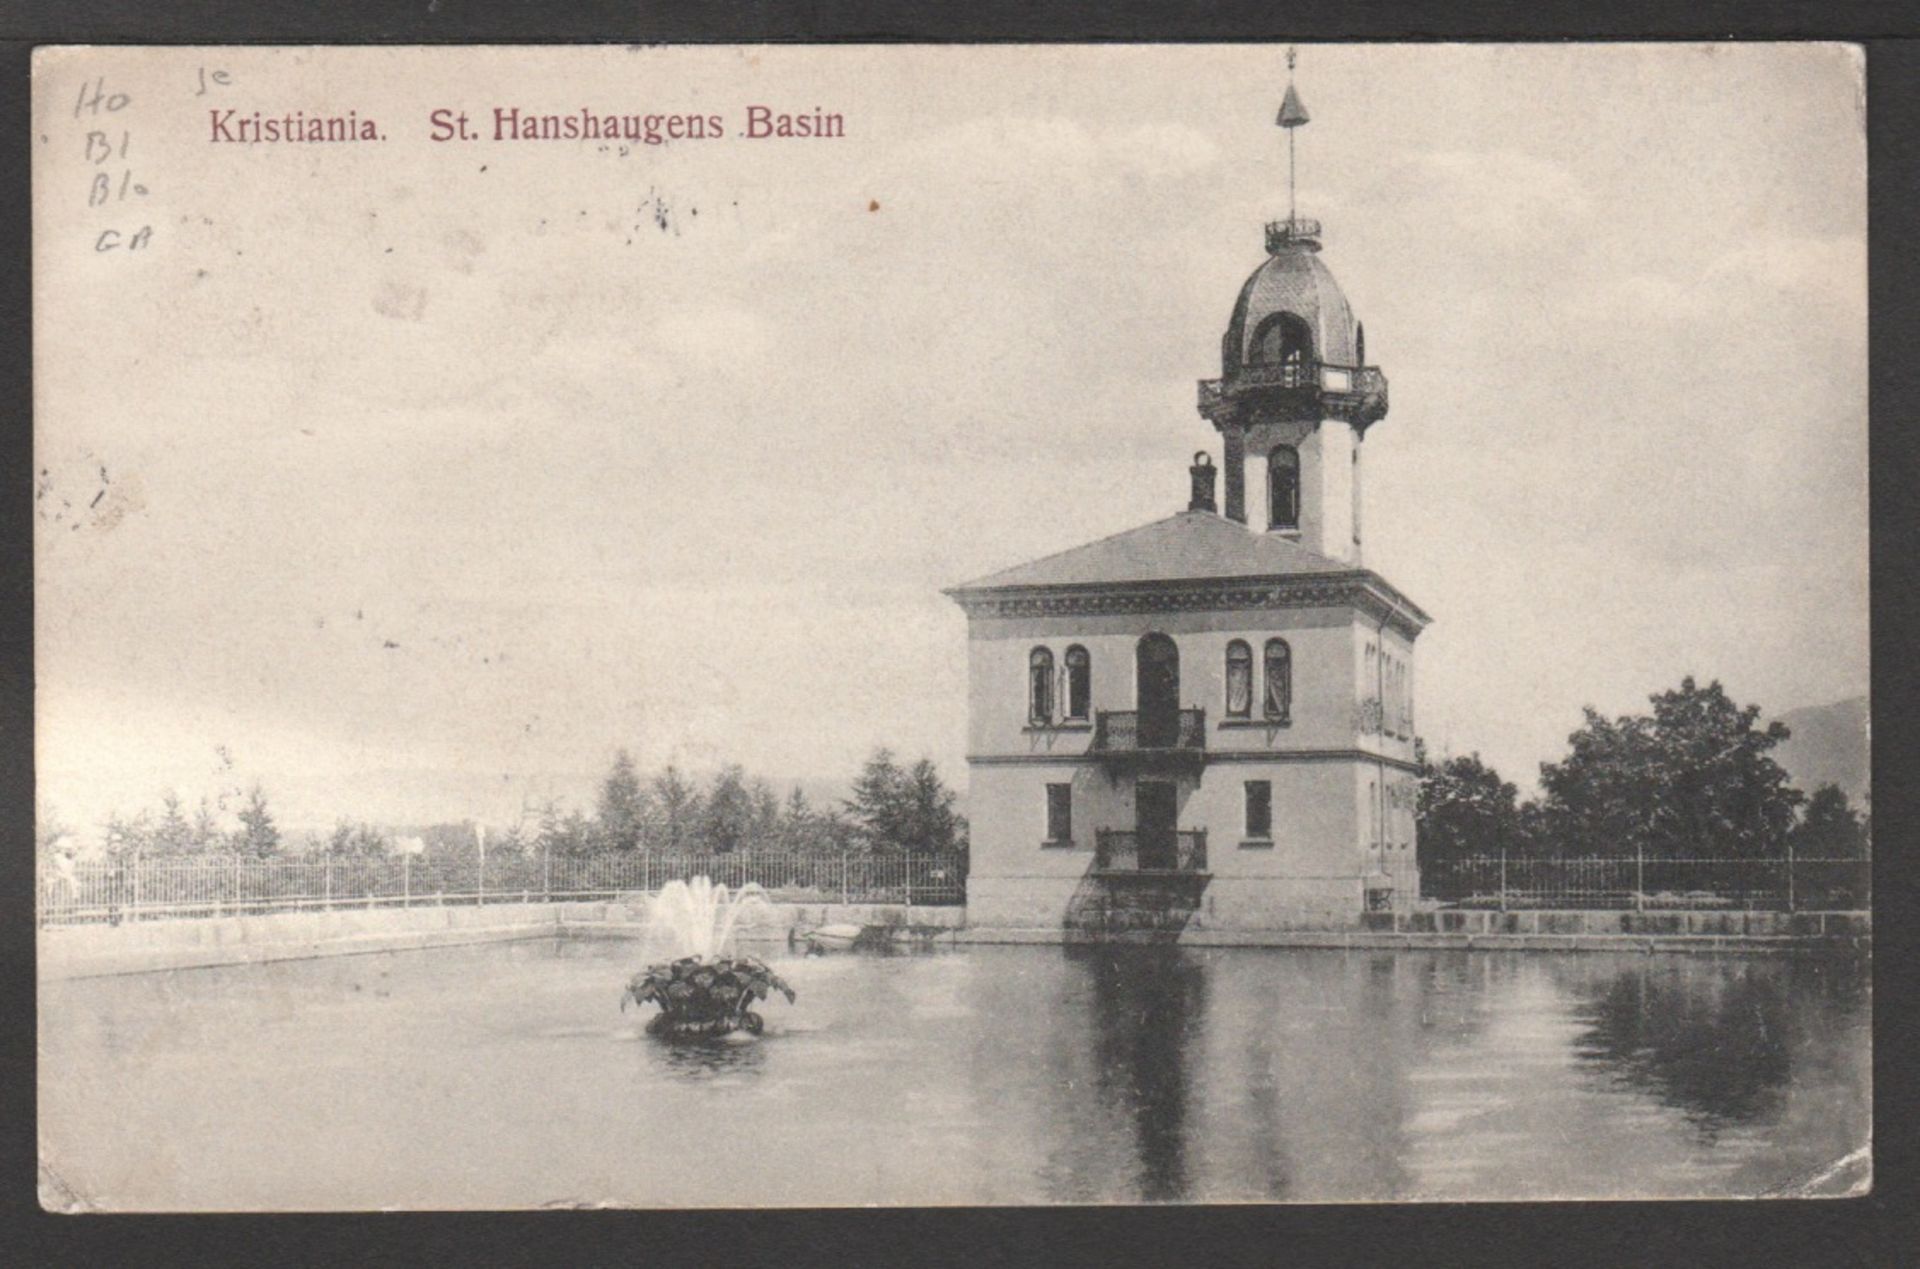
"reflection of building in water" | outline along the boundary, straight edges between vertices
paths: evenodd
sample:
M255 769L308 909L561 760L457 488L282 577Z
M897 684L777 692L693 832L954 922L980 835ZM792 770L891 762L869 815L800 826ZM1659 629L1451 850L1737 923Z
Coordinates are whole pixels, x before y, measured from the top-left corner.
M1126 1108L1134 1126L1139 1166L1139 1197L1146 1201L1172 1201L1191 1198L1187 1153L1192 1076L1186 1049L1204 1027L1208 979L1205 966L1193 956L1142 949L1095 947L1078 952L1091 978L1097 1097Z
M1009 1083L995 1085L1000 1098L1030 1105L1037 1120L1050 1125L1035 1196L1054 1201L1304 1200L1385 1197L1408 1192L1405 1126L1413 1111L1408 1081L1438 1037L1470 1035L1479 1025L1477 1012L1459 1013L1453 1003L1472 998L1421 954L1368 956L1101 946L1066 950L1063 990L1032 1006L1050 1021L1037 1031L1033 1060ZM1446 972L1472 969L1463 959Z
M1344 927L1369 908L1404 907L1419 893L1414 848L1413 648L1427 615L1362 562L1362 442L1388 410L1386 376L1366 360L1365 331L1321 256L1321 225L1291 213L1266 227L1267 258L1240 290L1223 336L1221 377L1200 383L1199 411L1221 436L1224 506L1216 506L1216 469L1206 453L1195 456L1188 509L1168 518L949 590L969 616L970 924L1059 928L1064 922L1105 929ZM1307 117L1290 82L1279 122L1291 138ZM1248 462L1262 475L1252 499L1264 523L1249 524Z

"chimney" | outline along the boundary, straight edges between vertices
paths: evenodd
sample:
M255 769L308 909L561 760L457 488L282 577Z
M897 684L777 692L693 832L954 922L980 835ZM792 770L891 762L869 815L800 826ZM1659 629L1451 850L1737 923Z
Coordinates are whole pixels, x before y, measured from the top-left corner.
M1216 470L1208 454L1201 450L1195 454L1193 463L1189 469L1191 480L1191 496L1188 511L1217 512L1215 497L1215 486Z

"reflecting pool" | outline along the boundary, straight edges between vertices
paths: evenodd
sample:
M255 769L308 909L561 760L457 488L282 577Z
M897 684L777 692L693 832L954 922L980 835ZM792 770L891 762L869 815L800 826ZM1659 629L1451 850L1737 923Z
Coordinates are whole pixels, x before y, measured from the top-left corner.
M607 938L510 943L41 984L42 1158L59 1183L98 1208L121 1210L522 1207L569 1204L696 1206L1722 1196L1818 1190L1869 1137L1869 999L1866 969L1849 961L1594 954L993 947L911 956L842 955L776 962L800 999L769 1003L764 1037L673 1046L640 1034L647 1014L617 1009L637 945Z

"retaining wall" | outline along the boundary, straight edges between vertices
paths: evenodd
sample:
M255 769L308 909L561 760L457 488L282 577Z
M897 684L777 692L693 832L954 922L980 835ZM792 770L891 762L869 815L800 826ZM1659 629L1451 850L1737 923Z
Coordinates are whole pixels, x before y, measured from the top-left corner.
M547 937L576 932L634 936L645 923L641 905L562 902L311 911L262 915L178 919L42 928L38 942L39 975L46 980ZM778 904L735 932L738 943L785 943L792 928L840 923L954 928L964 920L963 908L865 904Z
M832 924L903 926L933 944L1165 941L1197 946L1507 949L1750 953L1871 950L1871 915L1865 912L1785 913L1764 912L1458 911L1365 914L1361 928L1342 930L1230 930L1207 928L1092 936L1057 927L968 927L962 907L866 904L778 904L735 932L738 943L784 946L793 930ZM644 910L634 903L559 903L360 909L44 928L39 932L39 974L45 980L571 935L634 938L644 926Z
M1572 911L1441 911L1363 914L1357 927L1342 929L1246 930L1217 928L1196 923L1181 930L1094 935L1058 928L965 928L954 939L964 943L1172 942L1188 946L1325 947L1364 949L1447 949L1560 950L1745 954L1819 952L1870 953L1872 916L1866 912L1649 912L1576 910Z

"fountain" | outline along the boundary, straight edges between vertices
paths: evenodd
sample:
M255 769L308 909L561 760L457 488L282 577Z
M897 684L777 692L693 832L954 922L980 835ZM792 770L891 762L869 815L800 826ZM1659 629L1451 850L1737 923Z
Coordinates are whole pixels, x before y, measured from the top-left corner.
M647 925L649 941L657 941L668 958L650 965L631 979L620 1005L655 1003L662 1010L647 1026L653 1034L680 1036L721 1036L740 1029L758 1035L765 1024L751 1006L778 990L792 1003L796 993L761 960L728 954L735 930L745 917L772 908L762 888L751 883L733 892L703 876L667 883L650 902Z

